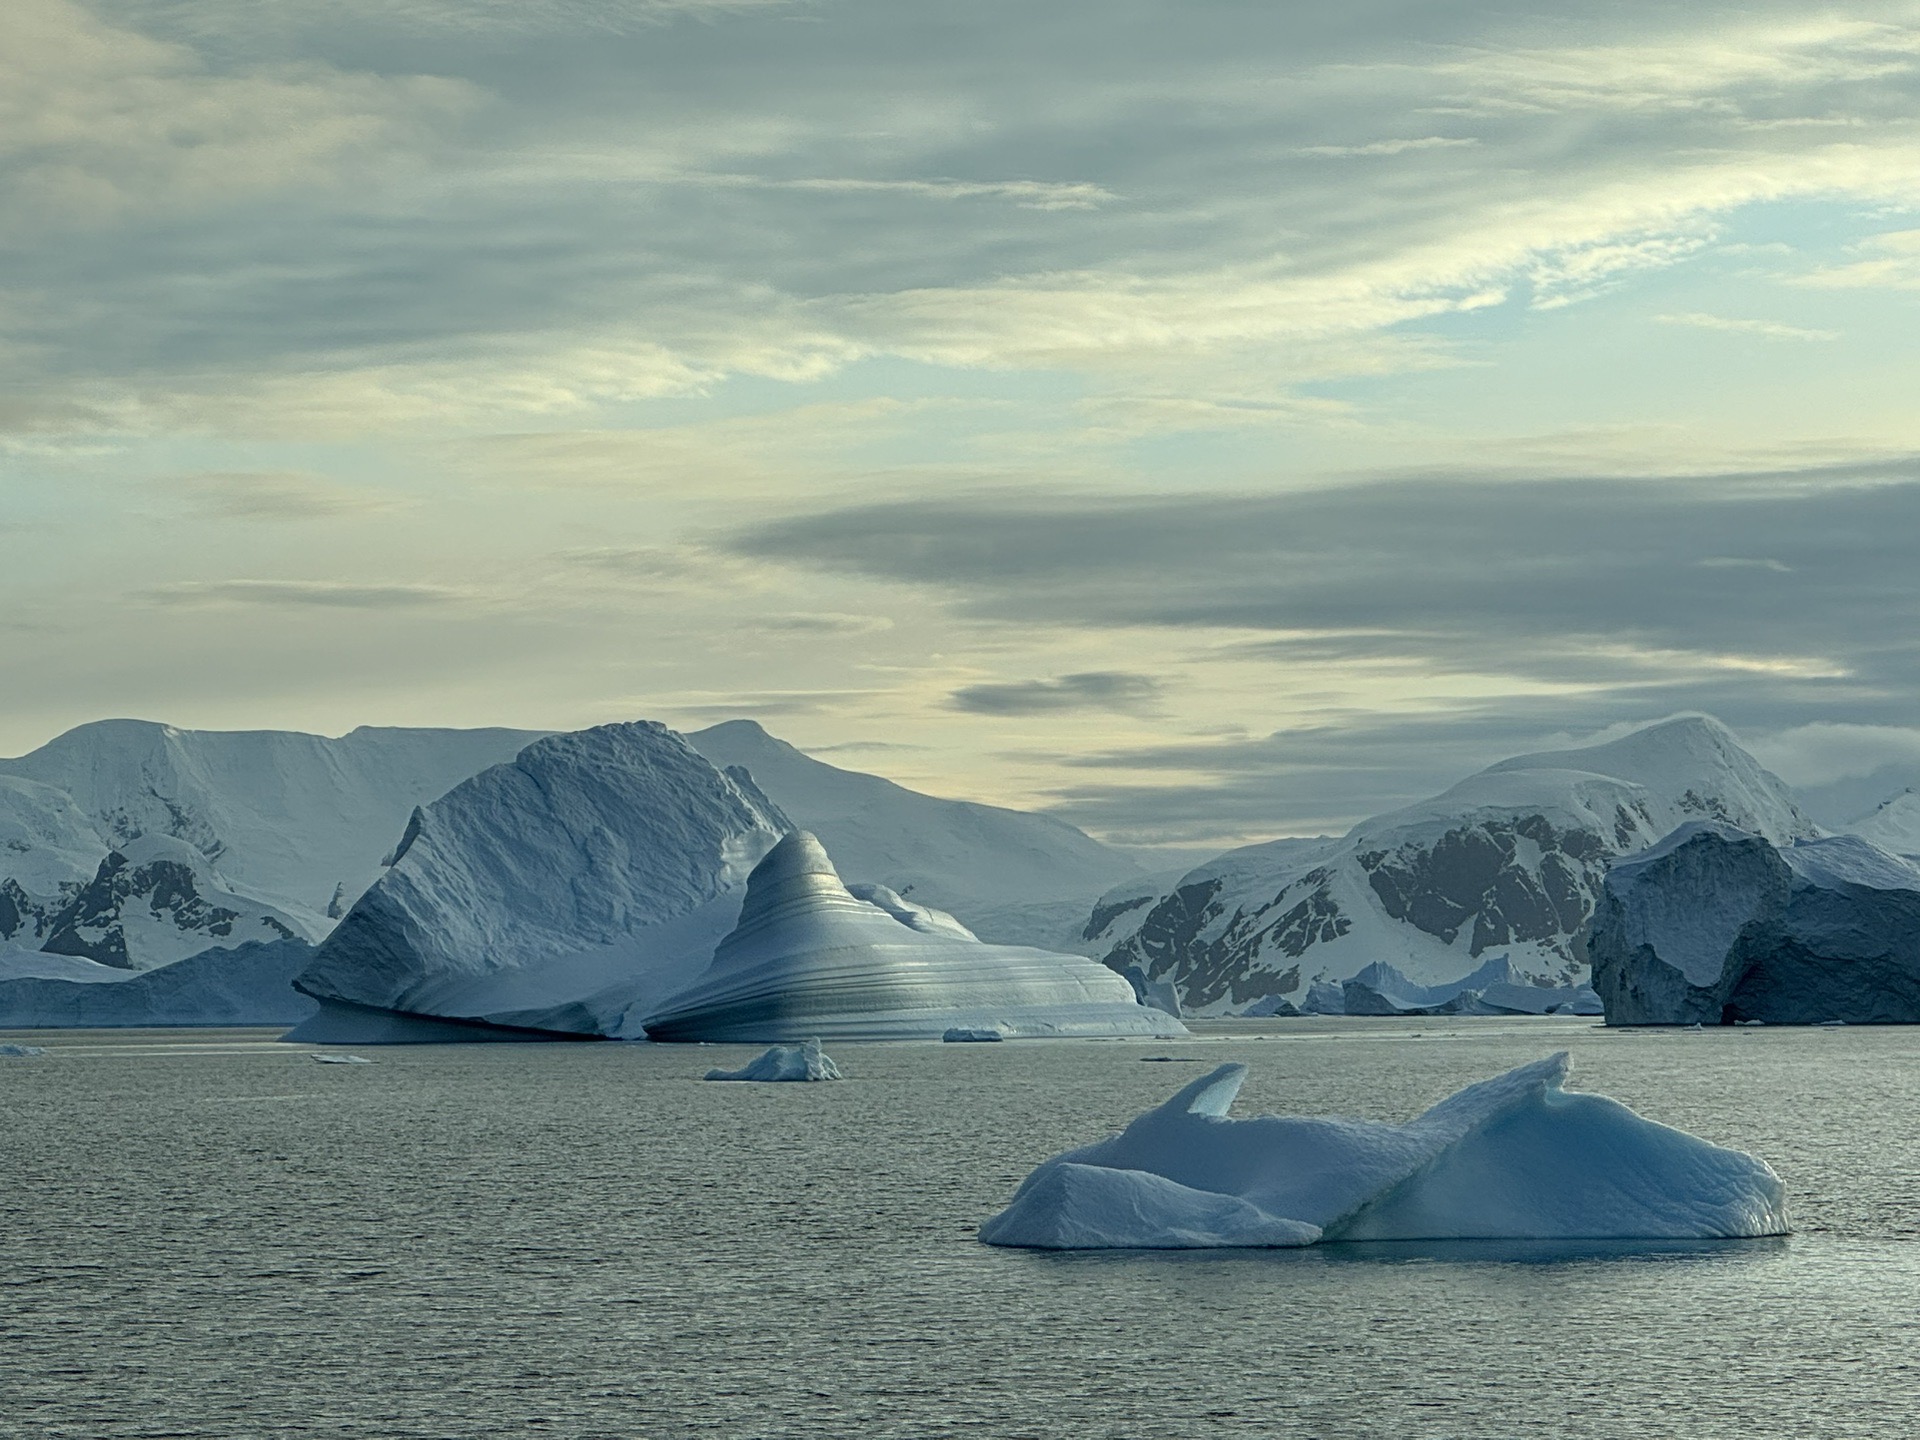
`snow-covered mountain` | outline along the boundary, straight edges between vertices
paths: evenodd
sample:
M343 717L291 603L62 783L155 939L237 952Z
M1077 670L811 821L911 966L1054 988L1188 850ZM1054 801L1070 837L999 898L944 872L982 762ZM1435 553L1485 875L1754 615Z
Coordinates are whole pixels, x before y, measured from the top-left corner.
M285 731L221 732L184 730L146 721L110 720L83 725L17 759L0 759L0 847L35 825L45 834L29 853L0 849L0 879L16 878L27 892L55 899L61 882L90 882L104 853L149 836L173 837L195 848L238 889L264 898L321 933L373 879L413 810L468 777L517 753L537 731L362 728L338 739ZM56 818L70 830L76 813L93 833L92 847L48 830L50 799L21 781L65 793L71 810ZM61 846L72 856L59 875ZM32 883L19 872L33 866Z
M1418 985L1444 984L1468 975L1488 959L1504 956L1521 975L1559 985L1585 978L1580 937L1608 866L1618 857L1651 845L1688 819L1727 822L1782 844L1819 834L1785 785L1759 765L1722 724L1705 716L1684 716L1656 723L1604 744L1517 757L1492 766L1433 799L1363 822L1338 840L1280 840L1232 851L1187 873L1162 894L1110 891L1088 922L1086 940L1145 996L1190 1014L1263 1013L1304 1000L1315 981L1344 982L1375 961L1389 964Z
M290 940L318 939L316 929L291 913L230 883L194 846L166 835L148 834L126 842L106 855L89 883L65 888L58 908L36 904L22 892L0 890L0 931L13 947L82 958L122 971L144 971L168 965L209 949Z
M1136 861L1056 819L993 806L926 796L877 776L841 769L808 756L749 720L735 720L688 735L689 742L717 766L742 766L795 823L818 835L843 874L853 881L882 884L911 899L951 912L985 940L1053 947L1064 935L1078 930L1096 896L1141 871Z
M298 987L334 1010L323 1018L337 1036L355 1009L563 1034L639 1036L643 1011L700 970L737 919L746 876L791 824L743 771L719 771L675 733L654 722L637 722L542 738L414 813L392 862L323 943Z
M1847 833L1859 836L1884 849L1900 855L1920 856L1920 792L1909 787L1891 796L1866 813L1840 827Z

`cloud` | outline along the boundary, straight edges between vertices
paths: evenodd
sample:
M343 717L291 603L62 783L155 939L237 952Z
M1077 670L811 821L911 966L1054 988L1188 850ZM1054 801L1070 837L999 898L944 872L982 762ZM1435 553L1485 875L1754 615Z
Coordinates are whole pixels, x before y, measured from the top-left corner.
M103 21L70 0L11 0L0 11L0 203L7 231L48 224L98 224L140 213L146 220L251 193L332 182L349 161L368 159L452 120L473 105L477 92L461 81L431 76L378 76L309 63L222 72L209 68L194 50Z
M181 581L144 591L143 599L166 606L227 605L251 607L368 610L405 610L448 607L467 603L474 598L470 593L434 584L370 584L324 580L235 579L216 581Z
M883 615L860 615L825 612L813 613L796 612L758 617L745 623L749 627L778 634L817 635L846 635L869 634L893 628L891 619Z
M1480 142L1471 137L1445 137L1432 135L1415 138L1393 139L1354 145L1320 145L1299 147L1297 154L1330 157L1363 157L1392 156L1414 151L1471 146Z
M986 682L960 687L948 697L952 708L969 713L994 716L1019 716L1088 710L1139 713L1152 709L1161 692L1160 682L1150 676L1121 672L1087 672L1022 682Z
M1725 317L1699 312L1655 315L1655 321L1662 324L1739 334L1749 334L1769 339L1812 341L1832 341L1840 338L1840 331L1801 327L1771 321Z
M366 514L392 507L392 499L356 486L345 486L318 476L296 472L209 472L171 476L162 484L184 496L201 511L228 518L271 522L325 519Z

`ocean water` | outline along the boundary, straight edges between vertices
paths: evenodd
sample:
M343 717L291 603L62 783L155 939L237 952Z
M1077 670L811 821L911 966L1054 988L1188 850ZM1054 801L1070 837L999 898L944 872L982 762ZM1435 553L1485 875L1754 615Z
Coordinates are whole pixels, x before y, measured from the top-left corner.
M842 1047L837 1085L703 1084L705 1068L750 1059L750 1047L502 1045L367 1050L372 1066L324 1066L258 1032L100 1032L2 1036L48 1046L45 1058L0 1061L0 1436L107 1437L961 1437L1911 1437L1920 1423L1920 1029L1614 1032L1560 1020L1267 1021L1219 1026L1192 1041ZM1104 1134L1221 1060L1253 1066L1237 1109L1406 1117L1462 1085L1563 1047L1574 1051L1573 1086L1610 1093L1652 1117L1763 1155L1788 1182L1798 1232L1791 1239L1711 1245L1326 1247L1276 1252L1042 1254L985 1248L972 1233L1044 1156Z

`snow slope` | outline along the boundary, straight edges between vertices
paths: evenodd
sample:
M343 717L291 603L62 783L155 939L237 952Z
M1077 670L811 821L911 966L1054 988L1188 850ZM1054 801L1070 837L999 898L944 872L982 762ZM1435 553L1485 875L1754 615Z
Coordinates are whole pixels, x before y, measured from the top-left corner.
M1789 1229L1783 1185L1764 1162L1645 1119L1607 1097L1564 1091L1568 1055L1562 1053L1466 1088L1404 1125L1358 1120L1266 1116L1238 1121L1227 1114L1247 1072L1243 1064L1222 1065L1109 1139L1049 1159L1027 1177L1007 1209L980 1226L979 1237L988 1244L1056 1249L1296 1246L1325 1241L1493 1239L1715 1239L1785 1234Z
M200 850L236 886L301 916L309 928L325 929L337 894L336 914L373 880L413 809L481 770L510 758L538 734L506 730L358 729L338 739L285 731L200 732L137 720L110 720L79 726L23 757L0 760L0 847L20 820L20 780L63 791L94 832L100 852L68 879L86 880L104 851L149 835L172 836ZM17 873L13 857L0 849L0 879Z
M1851 1023L1920 1023L1920 867L1849 834L1780 847L1766 838L1713 822L1695 822L1614 868L1603 888L1589 943L1595 982L1610 1024L1717 1024L1756 1020L1772 1024Z
M1880 848L1900 855L1920 856L1920 791L1908 788L1890 797L1865 814L1857 817L1841 827L1845 832L1862 837Z
M696 972L737 918L745 877L789 822L744 776L723 775L665 726L637 721L547 737L529 744L512 761L481 772L413 815L393 862L327 938L298 985L323 1002L375 1011L581 1035L639 1034L632 1007L655 1002ZM351 1016L332 1015L336 1036Z
M982 804L929 797L876 776L841 769L812 758L748 720L736 720L688 735L689 742L718 766L742 765L793 821L817 835L850 881L883 884L913 901L949 911L986 940L1051 946L1080 926L1096 896L1140 870L1137 861L1052 818Z
M1232 1014L1304 1002L1315 981L1342 982L1376 961L1388 964L1417 986L1457 982L1491 959L1506 957L1519 977L1565 986L1585 978L1581 933L1606 870L1620 856L1644 848L1689 819L1705 817L1732 823L1785 843L1818 834L1785 785L1760 766L1716 720L1689 715L1661 722L1601 745L1518 757L1497 764L1430 800L1362 822L1344 838L1316 841L1282 840L1232 851L1189 872L1150 903L1115 891L1095 913L1087 933L1109 966L1128 976L1141 994L1190 1014Z
M716 1042L798 1042L812 1037L861 1040L939 1039L951 1029L995 1030L1005 1036L1171 1035L1185 1033L1177 1019L1137 1004L1126 982L1087 957L982 943L942 915L930 918L857 897L843 885L820 840L803 830L786 835L752 872L736 928L721 941L706 972L646 1021L647 1035L656 1040Z

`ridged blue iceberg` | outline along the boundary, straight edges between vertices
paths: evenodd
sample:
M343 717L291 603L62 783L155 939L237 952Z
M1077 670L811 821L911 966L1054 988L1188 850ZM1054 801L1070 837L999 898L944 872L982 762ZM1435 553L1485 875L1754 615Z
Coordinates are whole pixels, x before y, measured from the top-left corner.
M1007 1208L979 1228L988 1244L1053 1249L1296 1246L1325 1241L1504 1239L1720 1239L1784 1234L1789 1229L1783 1185L1763 1161L1643 1118L1609 1097L1563 1091L1569 1057L1562 1053L1466 1088L1404 1125L1359 1120L1268 1116L1239 1120L1226 1114L1246 1075L1245 1065L1223 1065L1107 1140L1047 1160L1027 1178Z

